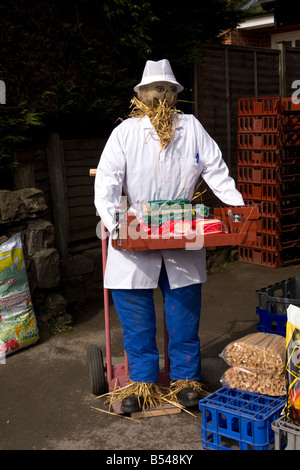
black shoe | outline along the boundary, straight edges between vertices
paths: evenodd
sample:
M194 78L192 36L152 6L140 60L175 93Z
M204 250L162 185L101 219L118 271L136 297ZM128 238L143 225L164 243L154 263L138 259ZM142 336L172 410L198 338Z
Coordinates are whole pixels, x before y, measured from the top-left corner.
M200 400L200 396L199 392L190 387L186 387L181 390L177 395L178 401L181 405L187 408L189 407L193 407L198 406L199 400Z
M142 406L141 399L139 400L137 396L133 394L123 399L121 405L121 411L124 413L130 413L137 412L142 410Z

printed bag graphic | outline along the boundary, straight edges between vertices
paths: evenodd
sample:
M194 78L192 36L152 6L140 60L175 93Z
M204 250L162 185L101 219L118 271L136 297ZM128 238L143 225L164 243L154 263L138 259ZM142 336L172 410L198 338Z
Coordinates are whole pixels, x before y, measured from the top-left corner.
M300 308L293 305L290 305L287 310L286 339L286 373L288 385L288 394L287 403L284 409L284 412L288 418L298 424L300 424Z
M0 355L5 356L34 343L39 339L39 335L29 289L27 274L22 248L22 244L20 234L15 234L8 240L0 245Z

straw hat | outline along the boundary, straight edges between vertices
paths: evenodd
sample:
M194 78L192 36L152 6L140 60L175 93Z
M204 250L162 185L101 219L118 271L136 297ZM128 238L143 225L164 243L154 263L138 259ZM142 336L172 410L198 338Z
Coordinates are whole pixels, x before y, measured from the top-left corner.
M142 79L140 83L133 88L136 93L141 86L156 82L161 82L163 81L172 83L178 86L178 92L180 92L185 88L177 82L172 70L170 63L167 59L163 59L157 62L149 60L146 63L143 74Z

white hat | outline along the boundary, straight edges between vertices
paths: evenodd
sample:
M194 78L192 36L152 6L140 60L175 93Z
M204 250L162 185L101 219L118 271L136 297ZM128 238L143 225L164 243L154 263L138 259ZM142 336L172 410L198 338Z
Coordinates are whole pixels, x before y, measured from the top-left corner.
M178 92L180 92L185 88L177 82L172 70L170 63L167 59L163 59L157 62L149 60L146 63L143 74L142 79L140 83L134 87L134 91L137 92L139 88L144 85L147 85L151 83L164 81L172 83L178 86Z

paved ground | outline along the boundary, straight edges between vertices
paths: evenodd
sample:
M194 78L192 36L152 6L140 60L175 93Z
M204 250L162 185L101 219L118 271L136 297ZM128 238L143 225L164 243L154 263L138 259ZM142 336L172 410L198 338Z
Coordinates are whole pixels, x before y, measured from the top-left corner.
M0 396L1 411L0 416L0 450L130 450L144 450L191 451L201 450L201 412L194 417L183 412L177 415L147 418L134 422L97 411L90 406L105 408L102 399L96 400L91 392L87 364L87 349L93 345L100 346L105 353L105 339L103 306L100 291L99 301L85 308L80 315L76 315L72 333L48 338L42 334L39 342L32 347L8 357L5 364L0 364L1 383ZM201 339L203 380L211 392L221 387L220 378L227 367L219 355L227 343L256 330L258 318L256 311L257 301L255 290L293 276L299 277L299 266L274 269L246 264L235 261L209 276L203 290L203 301L200 334ZM123 361L122 339L121 331L112 307L112 352L114 364ZM161 311L161 298L157 292L157 310Z

